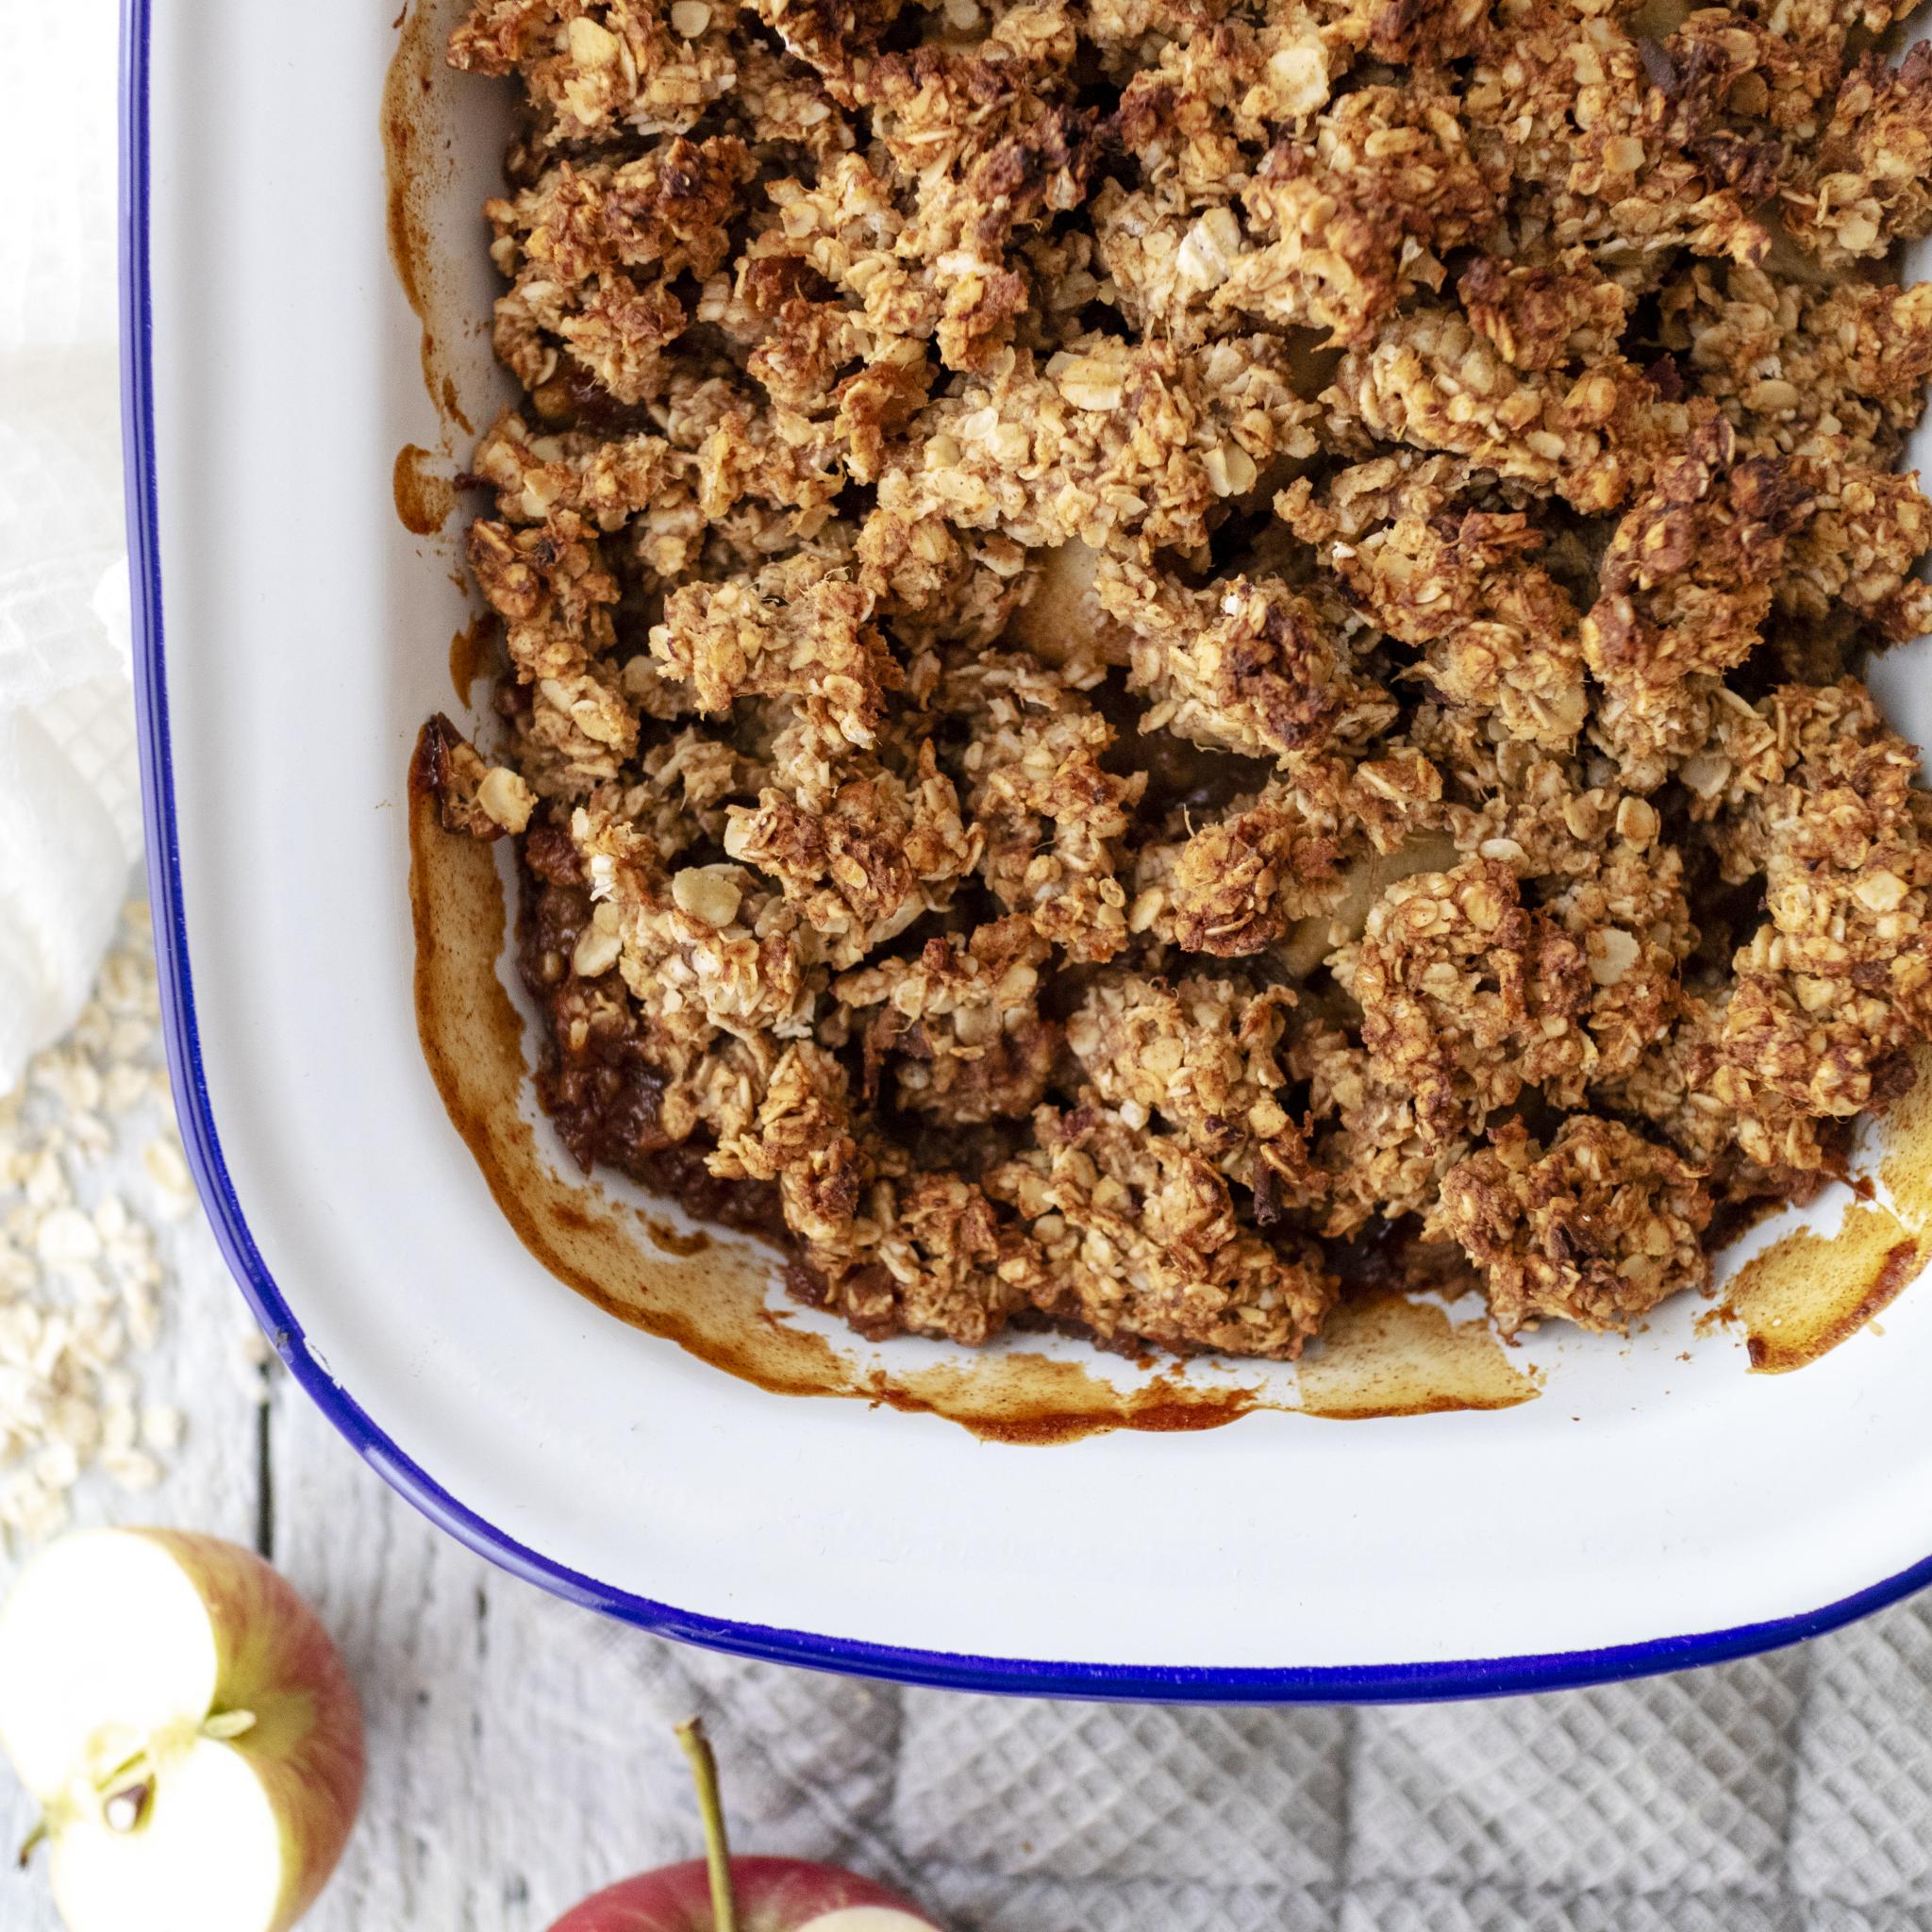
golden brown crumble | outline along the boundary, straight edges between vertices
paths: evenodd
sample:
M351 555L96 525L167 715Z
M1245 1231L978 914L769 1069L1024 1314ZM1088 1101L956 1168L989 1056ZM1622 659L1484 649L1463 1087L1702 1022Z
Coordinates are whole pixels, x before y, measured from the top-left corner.
M1011 1324L1070 1324L1108 1344L1293 1357L1355 1281L1475 1280L1506 1333L1550 1316L1613 1329L1708 1275L1711 1241L1843 1169L1849 1123L1897 1099L1932 1018L1932 797L1857 675L1868 654L1932 629L1932 503L1893 465L1932 377L1932 291L1887 272L1893 242L1932 232L1932 51L1879 55L1893 0L1755 0L1695 9L1583 0L479 0L451 44L457 66L518 81L525 105L491 226L497 352L525 395L481 441L470 560L508 646L491 757L438 721L427 761L452 830L516 840L525 879L520 958L550 1026L539 1090L573 1150L791 1244L794 1286L874 1338L910 1330L976 1344Z

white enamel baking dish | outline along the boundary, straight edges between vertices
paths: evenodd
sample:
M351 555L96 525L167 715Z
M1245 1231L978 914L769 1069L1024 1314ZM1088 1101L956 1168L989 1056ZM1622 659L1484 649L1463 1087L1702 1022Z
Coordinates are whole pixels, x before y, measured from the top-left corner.
M437 540L409 536L391 505L391 467L406 443L463 459L424 391L420 333L388 257L380 102L398 40L391 1L201 0L190 7L128 0L126 202L130 505L153 879L175 1076L189 1146L229 1261L291 1371L383 1476L473 1547L564 1595L686 1640L802 1663L981 1689L1212 1701L1435 1697L1578 1683L1733 1656L1822 1630L1932 1579L1932 1286L1905 1290L1883 1318L1798 1374L1750 1374L1735 1332L1693 1332L1704 1304L1676 1304L1627 1344L1547 1331L1523 1349L1542 1392L1513 1408L1341 1422L1267 1411L1198 1434L1110 1433L1047 1448L984 1441L941 1417L768 1394L600 1311L532 1259L497 1209L427 1075L413 1020L404 771L423 719L453 706L445 652L469 606L452 573L459 518ZM496 394L480 332L491 289L475 207L491 185L508 106L488 83L453 79L426 95L427 220L468 337L440 341L474 418ZM1890 660L1882 683L1904 729L1932 737L1932 709L1915 651ZM1841 1190L1810 1213L1828 1234L1846 1207ZM898 1363L944 1352L899 1343Z

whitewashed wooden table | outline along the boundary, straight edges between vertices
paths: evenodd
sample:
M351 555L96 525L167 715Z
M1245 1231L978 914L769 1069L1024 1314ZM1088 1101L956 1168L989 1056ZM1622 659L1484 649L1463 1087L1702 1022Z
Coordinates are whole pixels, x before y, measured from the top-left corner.
M238 1368L238 1341L253 1324L207 1229L196 1218L163 1239L173 1272L166 1331L142 1368L147 1396L178 1405L189 1425L158 1489L133 1496L92 1477L75 1494L81 1522L158 1523L219 1532L267 1554L320 1610L343 1649L361 1691L369 1735L370 1774L360 1821L334 1881L305 1926L325 1932L538 1932L586 1891L644 1863L651 1807L641 1766L668 1748L653 1722L636 1719L636 1687L596 1618L493 1569L431 1526L368 1469L276 1365L259 1402ZM11 1932L58 1932L40 1870L18 1877L0 1868L0 1925ZM29 1812L3 1772L8 1844L25 1837Z

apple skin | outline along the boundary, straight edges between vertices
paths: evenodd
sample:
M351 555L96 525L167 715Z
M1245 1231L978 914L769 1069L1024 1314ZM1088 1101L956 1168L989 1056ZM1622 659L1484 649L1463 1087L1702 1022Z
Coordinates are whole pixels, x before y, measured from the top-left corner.
M277 1927L291 1926L312 1905L334 1870L358 1817L366 1771L364 1729L358 1698L341 1656L316 1614L288 1581L252 1550L200 1533L144 1528L137 1533L167 1549L194 1583L208 1609L222 1665L215 1696L218 1707L244 1707L256 1713L256 1726L233 1742L258 1775L281 1819L290 1852L290 1882L275 1918Z
M904 1898L869 1880L838 1868L790 1858L748 1857L731 1858L731 1870L741 1932L796 1932L831 1914L862 1907L905 1916L904 1928L878 1927L878 1932L917 1932L917 1928L932 1928L932 1922ZM708 1864L698 1859L629 1877L580 1902L554 1924L550 1932L715 1932Z

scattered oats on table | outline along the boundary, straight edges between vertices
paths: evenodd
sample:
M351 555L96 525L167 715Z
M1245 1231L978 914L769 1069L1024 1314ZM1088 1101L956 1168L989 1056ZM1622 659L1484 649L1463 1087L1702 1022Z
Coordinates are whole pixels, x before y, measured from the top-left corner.
M1852 1123L1897 1099L1932 1018L1932 800L1857 676L1866 657L1932 626L1932 503L1893 465L1932 375L1932 285L1901 286L1892 244L1932 231L1932 50L1882 54L1892 0L1685 8L1642 0L1052 0L938 7L895 0L479 0L451 42L457 66L517 82L524 107L491 226L497 352L525 393L481 441L470 557L508 659L484 750L436 720L423 756L451 829L518 841L521 965L549 1021L539 1091L574 1152L792 1245L794 1285L874 1337L909 1329L977 1343L1013 1324L1066 1324L1110 1344L1294 1357L1352 1279L1474 1282L1506 1332L1551 1315L1612 1329L1707 1276L1713 1241L1842 1170Z
M69 1491L92 1468L130 1491L151 1490L161 1475L160 1457L179 1444L185 1423L173 1407L142 1401L139 1359L156 1341L163 1316L164 1272L157 1247L156 1225L183 1220L195 1208L194 1191L172 1120L157 1029L159 1007L146 906L129 904L92 992L70 1036L33 1059L22 1087L0 1100L0 1531L22 1541L38 1541L66 1525ZM146 1184L131 1201L105 1189L97 1174L105 1157L138 1133Z

